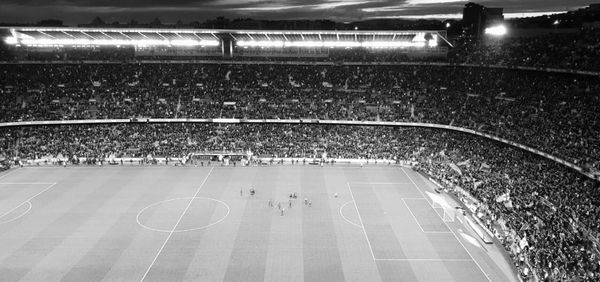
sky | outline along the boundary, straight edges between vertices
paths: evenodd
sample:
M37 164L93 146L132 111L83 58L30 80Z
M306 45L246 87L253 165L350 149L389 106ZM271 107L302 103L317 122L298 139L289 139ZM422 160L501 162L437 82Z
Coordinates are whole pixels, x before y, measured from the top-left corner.
M347 22L383 18L456 18L461 16L462 9L468 1L456 0L376 0L372 1L358 0L178 0L162 1L140 0L0 0L0 22L15 23L35 23L42 19L61 19L68 25L75 25L79 23L88 23L98 15L106 22L127 22L132 19L142 22L148 22L157 17L164 23L173 23L180 19L184 22L203 21L219 16L223 16L231 19L240 18L269 19L277 20L284 19L327 19L340 22ZM503 7L507 18L554 13L583 8L594 2L589 0L479 0L474 2L490 7Z

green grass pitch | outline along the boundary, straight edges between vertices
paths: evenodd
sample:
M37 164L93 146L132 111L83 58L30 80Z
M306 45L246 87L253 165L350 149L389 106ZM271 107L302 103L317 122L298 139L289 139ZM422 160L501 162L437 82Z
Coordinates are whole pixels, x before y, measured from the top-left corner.
M0 174L0 280L7 281L363 281L518 281L502 250L494 245L483 245L461 220L443 222L440 209L432 209L424 192L434 190L429 180L409 169L391 166L344 167L340 166L279 165L258 167L33 167L13 170ZM290 203L289 194L295 192L299 197ZM257 191L253 197L248 193L251 186ZM278 208L279 203L285 210L282 215Z

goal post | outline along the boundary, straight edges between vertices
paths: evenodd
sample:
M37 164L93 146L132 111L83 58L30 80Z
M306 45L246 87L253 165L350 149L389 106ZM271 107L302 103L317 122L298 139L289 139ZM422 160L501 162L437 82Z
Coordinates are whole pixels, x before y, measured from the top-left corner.
M426 191L427 196L431 199L433 208L439 208L443 210L443 213L442 218L444 222L454 222L456 215L456 209L449 204L448 203L442 196L434 194L430 192Z
M442 218L444 222L453 222L455 221L456 213L456 209L449 209L443 208L443 216Z

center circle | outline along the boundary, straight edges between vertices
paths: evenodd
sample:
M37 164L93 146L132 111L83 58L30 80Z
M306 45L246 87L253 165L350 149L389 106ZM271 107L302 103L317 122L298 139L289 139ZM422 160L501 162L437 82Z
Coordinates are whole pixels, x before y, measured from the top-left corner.
M171 233L176 233L200 230L206 229L223 221L230 214L230 207L224 202L213 198L199 197L185 197L183 198L174 198L161 201L148 205L138 212L136 219L137 223L142 227L151 231Z

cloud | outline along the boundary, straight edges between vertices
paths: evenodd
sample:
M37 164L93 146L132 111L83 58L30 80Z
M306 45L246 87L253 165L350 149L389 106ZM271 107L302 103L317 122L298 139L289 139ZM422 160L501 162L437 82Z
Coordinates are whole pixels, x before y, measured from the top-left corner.
M306 8L310 5L295 5L281 6L275 5L273 6L264 6L248 7L232 8L233 10L242 11L258 12L263 11L277 11L293 9L299 9Z
M374 7L366 8L362 8L361 11L368 13L379 13L396 12L403 11L407 10L406 5L394 5L394 6Z
M173 0L160 2L149 0L39 0L0 0L0 19L5 22L36 22L42 19L51 18L63 19L67 24L87 23L97 16L101 16L107 21L127 21L133 18L144 21L158 17L165 22L174 22L179 19L186 21L213 19L217 16L225 16L230 18L249 17L260 19L327 19L343 21L354 21L375 18L409 18L454 16L461 13L466 0L378 0L374 1L360 0ZM523 13L534 13L571 10L589 5L589 0L481 0L477 2L490 7L503 7L508 15Z
M374 3L371 1L332 1L332 2L317 4L313 5L313 9L330 9L339 7L350 6L355 6L370 3Z
M464 2L465 4L469 1L467 0L408 0L407 3L409 5L419 5L440 4L447 3L460 2Z
M297 10L301 9L310 10L324 10L337 8L351 6L355 6L370 3L373 1L329 1L324 3L309 4L299 5L295 5L295 3L291 3L288 5L283 5L280 3L272 5L258 4L260 5L254 5L250 7L246 7L232 8L233 10L244 11L271 11L288 10L292 9Z

